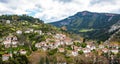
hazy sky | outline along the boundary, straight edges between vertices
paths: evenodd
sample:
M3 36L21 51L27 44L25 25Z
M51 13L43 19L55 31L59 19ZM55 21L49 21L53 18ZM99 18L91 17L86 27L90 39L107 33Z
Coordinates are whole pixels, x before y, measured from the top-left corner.
M31 16L39 18L45 21L46 22L51 22L63 19L69 16L73 15L78 12L86 10L88 11L95 12L100 12L115 13L120 13L120 0L0 0L0 15L5 14L19 14L19 15L23 14L27 14Z

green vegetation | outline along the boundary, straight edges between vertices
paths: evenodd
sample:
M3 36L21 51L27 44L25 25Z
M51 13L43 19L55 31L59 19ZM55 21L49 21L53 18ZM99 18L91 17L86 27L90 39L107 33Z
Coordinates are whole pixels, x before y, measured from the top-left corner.
M95 30L93 29L83 29L79 30L79 32L87 32Z
M86 11L85 10L86 15L82 15L84 14L84 10L83 12L78 12L78 13L74 15L69 17L69 20L68 18L61 20L57 22L49 23L51 24L58 27L66 26L66 29L71 32L81 36L85 38L96 40L104 41L108 39L114 32L110 33L109 32L110 27L113 25L118 23L120 19L120 14L110 14L106 15L106 13L97 13ZM64 23L66 24L63 24Z
M82 53L83 55L83 51L81 50L77 52L81 55Z
M54 49L49 51L48 52L49 55L55 55L53 54L57 53L57 49Z
M53 26L48 24L44 24L43 21L36 18L30 17L32 16L20 15L22 16L14 15L3 15L1 16L0 17L0 55L1 55L8 53L11 51L12 51L12 54L15 50L17 53L18 54L14 54L12 58L11 58L7 61L2 61L4 62L0 61L2 63L0 63L1 64L27 64L29 63L28 58L32 52L37 50L37 47L36 49L35 44L39 42L44 41L48 38L52 38L52 35L47 35L48 32L53 34L57 33L61 33L60 29L57 28ZM8 35L13 35L17 37L18 39L18 41L20 45L17 47L10 48L6 48L2 45L1 44L4 41L5 37L10 36ZM18 53L21 49L25 50L27 51L26 55L22 55ZM57 51L57 49L53 50L50 50L49 53L48 51L49 55L54 55ZM36 29L36 31L39 30L37 31L41 30L42 32L42 34L41 34L38 32L34 32ZM22 33L21 34L17 34L16 31L22 31ZM10 20L10 23L7 23L7 20ZM31 32L29 33L25 33L26 31ZM1 61L1 57L3 56L0 56L0 59ZM48 59L45 60L48 61ZM34 30L32 31L29 30ZM50 41L53 42L55 41ZM21 45L22 44L24 45Z
M60 29L48 24L44 24L41 20L28 16L24 15L20 16L14 15L2 15L1 17L0 15L0 19L3 19L1 20L0 21L0 64L58 64L58 63L62 64L66 63L67 64L93 64L95 61L95 64L99 64L97 63L104 64L108 64L109 57L108 59L107 55L108 57L108 53L99 56L98 53L99 52L99 47L94 47L97 48L98 48L97 50L95 49L92 50L90 48L86 47L88 44L87 40L86 38L82 38L78 37L79 35L71 35L74 34L70 32L67 35L66 27L63 27L63 29ZM5 47L2 42L5 40L7 41L5 38L9 36L16 36L18 40L15 40L18 42L18 46L16 47L11 46L12 48L8 47L10 48ZM6 61L2 61L2 55L5 54L9 54L11 51L13 55L13 57L11 57L7 60ZM80 31L85 33L95 31L94 29L88 28L86 27L87 25L83 27L86 29L80 28ZM81 21L88 21L83 18L79 18L79 20L74 20L77 21L75 24L81 20L80 24L85 23L83 22ZM87 54L83 53L86 49L91 51L89 57L87 57ZM73 37L76 37L76 39L71 39L71 37L69 40L69 34ZM65 35L67 36L62 38L58 38L60 36L58 36L59 34L64 36ZM96 45L102 44L101 41L98 40L97 42L98 44ZM112 47L108 47L106 44L105 48L110 49L112 49ZM22 31L22 33L20 34L16 33L16 31ZM10 23L6 23L6 20L10 20L11 21ZM73 42L73 44L68 44L65 43L70 41L71 43ZM118 59L120 54L119 53L114 57L118 56L117 60ZM111 55L116 55L112 52L110 52ZM92 26L94 23L94 22L89 24ZM103 61L104 59L104 62L98 62L99 60ZM75 43L74 40L78 40L78 42L76 42ZM65 42L63 43L65 44L61 44L61 41ZM74 28L78 27L78 25L76 26L74 26ZM23 50L23 54L22 55L21 50ZM13 38L14 37L11 37L11 41ZM94 45L91 45L91 47L95 45L93 42ZM119 37L116 38L119 40ZM26 52L24 55L24 51ZM119 34L120 33L116 34L119 35ZM38 45L35 44L37 43ZM102 50L101 48L100 51ZM84 22L86 23L88 22ZM57 37L56 35L57 33ZM61 35L60 37L62 37ZM57 38L55 38L56 36Z

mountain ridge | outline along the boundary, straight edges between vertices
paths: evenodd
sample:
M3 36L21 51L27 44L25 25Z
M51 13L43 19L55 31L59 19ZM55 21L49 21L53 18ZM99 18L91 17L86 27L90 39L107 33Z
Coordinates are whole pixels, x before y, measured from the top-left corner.
M96 39L104 41L109 38L112 33L111 31L109 34L108 30L109 31L111 27L112 26L118 22L120 21L120 14L108 13L99 13L95 12L83 11L84 12L79 12L72 16L69 16L69 17L59 21L50 23L48 23L58 27L62 27L64 26L66 27L68 31L82 35L84 37L92 39Z

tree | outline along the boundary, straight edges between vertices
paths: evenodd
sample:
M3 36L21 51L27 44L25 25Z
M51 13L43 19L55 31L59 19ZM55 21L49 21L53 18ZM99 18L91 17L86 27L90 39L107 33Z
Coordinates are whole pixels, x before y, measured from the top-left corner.
M53 54L57 53L57 49L53 49L49 51L48 52L49 55L55 55Z
M16 21L20 18L16 15L13 15L12 18L12 20Z
M50 64L49 61L48 57L46 55L46 64Z
M82 53L83 55L83 51L81 50L77 52L81 55Z
M40 59L39 64L44 64L44 57L40 57Z
M81 47L85 48L87 44L85 43L81 43Z
M84 42L87 40L84 38L83 41Z
M74 42L74 46L75 45L79 47L81 45L80 42Z
M2 64L2 55L0 53L0 64Z

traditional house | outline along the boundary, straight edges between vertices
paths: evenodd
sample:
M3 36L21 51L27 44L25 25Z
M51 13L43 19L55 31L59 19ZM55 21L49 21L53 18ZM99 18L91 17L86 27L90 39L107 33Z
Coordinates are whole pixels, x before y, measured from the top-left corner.
M10 24L11 21L10 20L6 20L6 23L9 24Z
M74 50L78 50L79 47L77 46L73 45L70 47Z
M99 47L100 49L104 48L104 45L100 44Z
M17 47L18 41L12 41L12 47Z
M39 34L42 35L42 31L40 30L35 30L34 32Z
M12 38L13 41L17 41L19 39L15 36L13 37Z
M9 48L11 43L11 41L7 40L5 41L3 41L3 46L4 44L5 48Z
M39 47L40 49L42 45L41 44L41 43L37 43L36 42L35 47L39 49Z
M90 53L86 53L85 56L86 57L92 57L93 55L93 53L89 52Z
M82 50L86 55L86 53L90 53L91 51L91 49L87 48L83 48Z
M22 31L21 30L17 30L16 33L18 34L22 34Z
M109 50L110 49L104 48L101 50L105 53L107 53Z
M9 57L12 55L8 54L3 54L2 56L2 60L5 61L9 60Z
M73 44L72 39L68 38L67 39L66 37L64 41L66 45L72 45Z
M20 54L24 55L28 52L26 50L22 49L18 52L20 52Z
M110 51L115 54L119 53L119 50L117 49L114 49L110 50Z
M94 42L88 42L86 46L88 48L91 50L96 49L96 46L92 43Z
M23 33L30 33L32 31L27 30Z
M59 53L60 52L64 52L65 51L64 48L58 48Z
M62 34L57 34L54 36L56 39L63 40L66 38L66 35Z
M78 55L78 51L74 50L73 52L72 50L72 55L75 56L77 56Z
M42 47L42 50L46 51L48 48L49 47Z
M92 50L96 49L96 45L95 47L94 45L89 48Z
M31 28L27 29L31 32L33 32L35 30Z
M18 40L16 36L8 36L8 38L7 36L3 42L3 45L7 48L11 47L10 46L14 47L18 47L17 46L18 41L16 40Z

